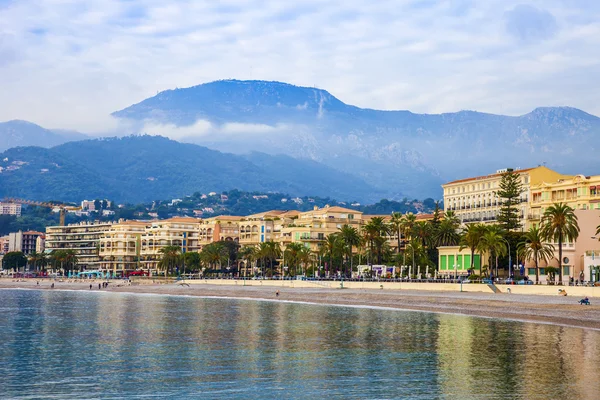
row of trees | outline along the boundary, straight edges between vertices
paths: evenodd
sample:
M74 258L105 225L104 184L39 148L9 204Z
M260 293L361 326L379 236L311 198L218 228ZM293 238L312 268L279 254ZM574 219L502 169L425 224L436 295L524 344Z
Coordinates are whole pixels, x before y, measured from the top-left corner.
M73 249L61 249L52 251L50 254L33 252L26 256L20 251L15 251L7 253L2 260L2 268L7 270L11 269L18 270L27 267L36 271L43 271L50 267L54 269L60 269L64 271L68 271L76 269L78 263L77 252Z

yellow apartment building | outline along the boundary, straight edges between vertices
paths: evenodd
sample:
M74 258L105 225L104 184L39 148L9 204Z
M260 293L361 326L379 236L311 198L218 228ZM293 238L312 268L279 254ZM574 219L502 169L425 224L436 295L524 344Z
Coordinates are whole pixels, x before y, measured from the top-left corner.
M529 218L534 225L539 224L540 219L546 208L554 203L565 203L575 210L585 210L600 209L600 175L589 176L579 175L563 178L557 180L540 182L531 186L531 211Z
M160 259L160 249L169 246L176 246L180 247L182 253L197 251L201 250L201 245L200 228L202 221L198 219L189 217L176 217L164 220L152 221L141 237L141 255L143 268L153 270L157 269L158 262Z
M198 250L201 250L202 247L208 244L219 241L232 241L239 242L240 232L239 224L243 217L239 216L228 216L224 215L222 216L214 217L202 220L199 227L199 241L200 245Z
M151 226L151 222L137 221L120 221L112 225L103 234L100 240L99 254L100 258L100 270L105 271L110 271L113 275L120 271L122 275L127 271L135 270L142 267L141 258L142 237L145 233L147 228Z
M315 206L313 210L299 213L297 217L290 223L283 226L281 230L280 242L284 247L287 243L298 242L302 243L316 253L330 234L338 232L342 226L346 224L355 226L358 230L363 222L362 216L362 212L337 206L332 207L328 206L321 208Z
M239 224L240 235L239 240L240 245L250 246L269 241L281 242L281 233L283 228L294 221L301 212L294 210L287 211L285 210L272 210L266 212L250 215L243 218Z
M50 226L46 228L45 252L50 253L56 250L61 250L74 249L78 260L78 267L82 269L92 270L99 269L101 260L99 254L100 241L104 234L110 227L113 223L105 223L95 222L93 223L82 223L63 226Z
M502 200L495 194L499 189L499 185L503 175L513 169L501 169L492 174L453 181L442 185L444 200L444 212L453 211L462 223L480 222L485 223L496 223ZM523 228L527 228L526 223L530 213L529 204L531 198L531 188L545 182L551 182L571 178L571 176L563 175L544 166L540 166L533 168L513 170L519 174L523 188L520 200L519 210L523 223Z

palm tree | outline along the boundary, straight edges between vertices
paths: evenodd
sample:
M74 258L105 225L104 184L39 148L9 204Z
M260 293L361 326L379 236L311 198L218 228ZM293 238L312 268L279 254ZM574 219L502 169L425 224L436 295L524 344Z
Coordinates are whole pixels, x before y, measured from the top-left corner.
M244 263L245 268L244 269L244 277L246 277L248 272L248 267L249 263L251 265L253 261L255 261L257 257L257 251L256 247L252 246L244 246L239 250L238 255L238 256Z
M460 241L460 246L459 251L461 251L465 248L469 248L471 254L470 265L470 270L474 270L474 259L475 251L478 249L481 238L486 229L483 224L470 224L463 230ZM482 266L480 261L480 275Z
M434 239L436 246L455 246L459 244L460 240L460 236L458 232L459 223L453 219L443 219L439 224L436 230Z
M271 277L273 277L273 261L281 257L281 249L279 243L272 241L268 241L260 243L258 252L260 257L263 261L268 261L270 265Z
M296 275L296 269L300 263L300 254L302 250L306 248L302 243L298 242L293 242L287 244L283 254L286 263L289 267L288 272L289 276Z
M370 221L363 226L364 234L365 238L369 244L371 252L377 254L377 263L380 264L382 263L382 247L383 243L380 239L376 241L376 239L386 235L389 233L389 227L384 221L383 217L373 217Z
M346 252L347 262L349 258L350 264L350 275L352 275L353 263L353 248L359 246L361 241L361 238L356 228L346 224L340 228L340 232L341 239L344 245Z
M342 254L343 252L343 242L339 233L335 233L328 235L325 241L324 246L329 257L329 263L330 265L329 272L334 272L333 267L334 262L334 258Z
M477 247L483 253L487 251L490 255L490 258L495 258L496 276L498 273L498 258L506 254L507 250L505 239L503 238L502 231L500 228L494 225L486 226L486 230L481 237L481 239ZM491 259L490 261L490 268L491 266Z
M571 207L564 203L554 203L545 210L540 222L541 227L540 232L543 239L547 241L553 240L558 243L559 261L559 283L562 283L563 273L562 262L562 245L564 241L574 241L578 238L580 230L578 224L577 217Z
M209 268L216 270L218 265L218 269L221 270L222 264L227 262L229 259L229 252L227 248L223 243L217 242L213 242L203 247L201 253L201 259L208 264Z
M401 238L403 229L404 221L404 215L398 212L393 212L391 216L390 225L390 231L392 231L396 234L397 238L397 253L400 253L401 247Z
M304 275L304 271L306 270L307 263L308 265L312 260L312 254L311 250L307 247L306 246L302 246L302 247L298 253L297 257L299 265L305 266L304 267L302 272Z
M416 215L412 213L407 213L404 217L404 225L403 223L404 236L409 240L411 240L416 222Z
M541 235L539 228L535 227L531 227L524 235L524 241L519 243L517 247L517 253L523 255L527 260L534 260L536 272L536 283L539 283L539 260L547 261L553 257L554 252L554 248L550 243L545 243Z
M36 271L40 271L38 267L44 267L47 261L46 255L43 253L39 253L35 251L33 251L29 254L28 259L29 263L33 266Z
M161 259L158 265L160 268L164 268L165 272L165 277L169 274L172 268L176 267L179 262L181 258L181 249L179 246L169 245L164 247L160 248L159 252L161 255Z
M413 238L418 238L422 246L427 246L431 238L432 229L430 223L427 221L420 221L416 222L413 228Z

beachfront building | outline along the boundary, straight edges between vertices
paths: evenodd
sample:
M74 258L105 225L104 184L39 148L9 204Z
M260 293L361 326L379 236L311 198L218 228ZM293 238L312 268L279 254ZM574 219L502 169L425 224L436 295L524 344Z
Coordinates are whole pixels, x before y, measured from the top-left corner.
M461 249L460 246L442 246L437 248L439 252L438 259L438 266L439 264L438 274L447 277L468 276L471 269L471 252L469 248L465 248ZM482 267L487 264L488 254L484 252L483 257L478 251L473 256L473 266L472 273L479 274Z
M118 272L123 275L128 271L132 271L141 268L141 239L150 225L150 222L138 221L120 221L111 225L103 234L100 240L99 254L100 260L100 270L116 275Z
M563 269L563 280L568 281L571 277L575 280L592 281L596 282L600 281L600 238L596 236L596 229L600 222L600 209L578 209L574 211L577 217L580 230L577 240L563 243L563 248L562 261L560 265ZM540 281L545 282L547 277L545 268L549 266L559 268L558 249L558 243L551 243L554 247L554 257L547 263L543 261L539 262L540 272ZM525 264L526 273L530 279L535 280L535 266L532 260L528 260ZM555 277L558 279L558 272Z
M442 185L444 200L444 212L453 211L462 223L496 223L498 214L502 205L502 200L497 195L503 174L514 169L501 169L492 174L452 181ZM555 182L561 179L568 179L573 177L567 175L563 175L544 166L539 166L534 168L513 170L520 175L523 191L520 198L519 212L523 222L523 230L528 228L527 221L531 213L529 202L531 198L531 188L536 187L544 182Z
M315 206L313 210L299 213L295 219L290 223L282 227L279 241L283 247L288 243L299 242L314 252L318 252L326 238L331 234L339 232L343 225L347 224L356 227L359 231L363 221L363 213L359 211L336 206L333 207L327 206L320 208Z
M10 243L9 235L5 235L5 236L0 237L0 254L5 254L9 252L9 241Z
M248 246L257 245L264 242L271 241L281 242L281 234L282 228L292 223L297 218L300 213L299 211L272 210L266 212L250 215L243 218L239 223L239 232L240 230L239 241L240 245Z
M167 246L176 246L180 248L182 253L197 251L201 250L200 226L202 221L198 219L189 217L176 217L164 220L152 221L141 236L141 263L144 270L157 270L161 255L160 250Z
M537 225L546 208L555 203L564 203L576 210L600 210L600 175L591 176L575 175L575 176L552 180L543 181L531 186L531 202L530 206L531 210L529 217L533 225Z
M4 202L0 202L0 215L13 215L17 217L21 217L22 205L17 203Z
M100 264L100 258L98 250L100 246L100 240L113 223L95 222L88 223L86 222L64 226L50 226L46 228L46 238L45 242L46 248L46 253L51 253L56 250L61 250L74 249L78 261L78 268L85 270L95 270L99 268Z

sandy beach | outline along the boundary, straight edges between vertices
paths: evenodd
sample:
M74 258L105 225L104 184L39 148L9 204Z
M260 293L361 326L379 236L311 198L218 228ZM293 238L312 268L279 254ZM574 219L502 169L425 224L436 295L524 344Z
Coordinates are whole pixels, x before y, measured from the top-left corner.
M347 289L313 288L275 288L271 287L199 284L185 285L173 283L165 284L153 284L127 285L122 282L112 282L107 289L98 289L98 281L72 282L64 282L54 281L56 287L51 289L52 280L39 280L31 279L18 281L9 279L0 279L0 289L19 288L23 289L96 291L179 295L300 302L331 305L381 307L396 309L457 314L483 317L509 319L595 329L600 330L600 305L592 299L592 305L586 306L579 305L577 297L548 296L493 293L399 290ZM280 296L275 296L278 289Z

